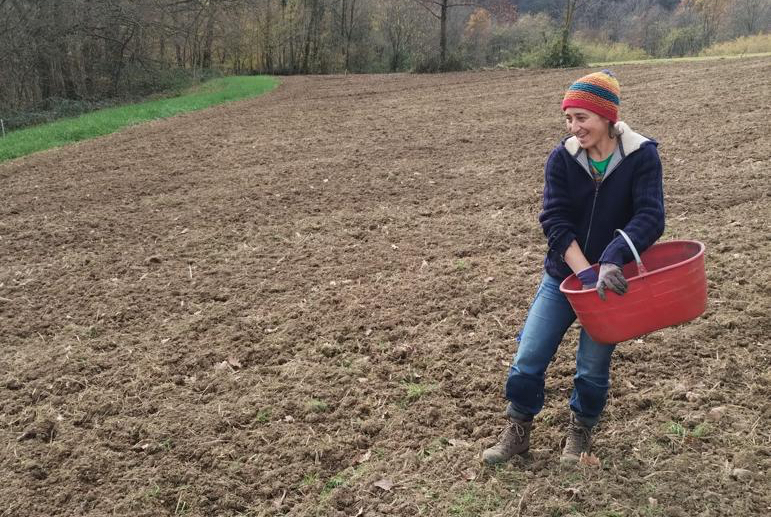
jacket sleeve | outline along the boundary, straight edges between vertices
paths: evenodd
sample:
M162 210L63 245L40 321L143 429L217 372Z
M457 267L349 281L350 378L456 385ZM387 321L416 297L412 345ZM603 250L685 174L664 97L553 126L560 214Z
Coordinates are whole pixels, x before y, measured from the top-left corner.
M571 218L571 207L569 191L567 180L567 172L564 161L559 155L559 147L552 152L547 161L545 169L545 183L543 195L543 209L539 216L539 220L547 239L550 252L555 252L562 258L571 243L576 237L576 230Z
M640 254L649 247L663 234L665 223L665 216L663 194L662 167L655 144L647 144L641 151L640 162L635 173L632 186L633 216L623 229L631 239ZM633 254L622 237L618 235L608 244L598 262L612 263L621 266L625 263L633 260Z

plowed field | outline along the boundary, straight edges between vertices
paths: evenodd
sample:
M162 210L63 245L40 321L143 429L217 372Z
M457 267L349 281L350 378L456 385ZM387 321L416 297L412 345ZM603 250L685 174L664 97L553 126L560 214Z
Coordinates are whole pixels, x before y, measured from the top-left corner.
M479 452L494 442L505 421L502 388L520 327L542 272L545 241L538 223L545 157L565 132L559 105L565 88L587 70L490 72L436 75L289 77L272 94L141 126L107 137L0 164L0 516L20 516L516 515L523 516L762 516L771 514L771 231L771 158L769 136L771 59L763 58L615 67L622 85L622 118L637 131L657 139L665 171L667 228L663 239L692 238L706 243L710 302L703 318L620 345L614 357L611 398L594 443L602 468L559 466L560 441L566 427L577 331L572 328L549 371L546 408L536 419L531 453L495 470L480 465Z

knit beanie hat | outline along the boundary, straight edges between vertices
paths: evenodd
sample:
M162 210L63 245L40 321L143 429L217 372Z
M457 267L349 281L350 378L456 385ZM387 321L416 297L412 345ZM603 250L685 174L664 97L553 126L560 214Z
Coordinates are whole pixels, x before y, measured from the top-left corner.
M563 111L570 107L586 109L606 118L613 123L617 123L620 101L620 86L618 81L610 70L603 71L590 74L580 78L571 85L567 91L562 102Z

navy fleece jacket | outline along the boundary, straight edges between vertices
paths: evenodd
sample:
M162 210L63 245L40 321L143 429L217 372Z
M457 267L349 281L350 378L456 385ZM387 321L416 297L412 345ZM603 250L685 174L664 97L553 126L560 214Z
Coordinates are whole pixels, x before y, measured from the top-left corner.
M614 235L615 229L623 229L641 254L663 234L665 217L663 200L662 169L656 142L631 131L627 125L621 122L616 125L622 132L619 143L601 183L595 181L590 171L586 154L574 137L567 138L553 150L546 163L543 208L539 218L549 245L544 267L548 274L561 280L572 273L563 256L571 242L575 239L590 263L607 262L621 266L634 258L622 236Z

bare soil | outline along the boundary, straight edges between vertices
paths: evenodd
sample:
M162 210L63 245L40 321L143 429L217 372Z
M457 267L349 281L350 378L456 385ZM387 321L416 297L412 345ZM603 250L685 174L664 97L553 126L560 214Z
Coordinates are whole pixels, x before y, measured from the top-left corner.
M616 67L622 86L622 119L661 143L668 217L664 239L689 238L706 243L710 303L703 318L620 345L614 357L611 398L595 442L601 467L561 468L558 454L568 415L577 330L571 329L548 374L546 408L537 418L531 453L497 469L484 468L478 458L504 425L502 389L515 340L542 272L545 241L537 221L545 156L565 133L559 106L564 89L585 71L501 71L439 75L292 77L266 96L135 127L114 135L0 164L0 441L0 516L518 515L523 516L761 516L771 514L771 274L769 117L771 60L763 58Z

